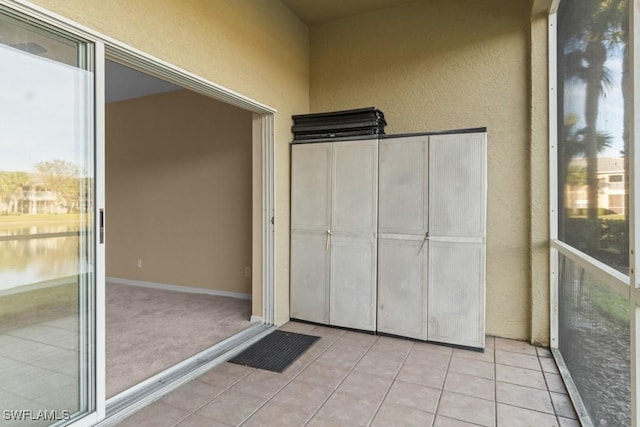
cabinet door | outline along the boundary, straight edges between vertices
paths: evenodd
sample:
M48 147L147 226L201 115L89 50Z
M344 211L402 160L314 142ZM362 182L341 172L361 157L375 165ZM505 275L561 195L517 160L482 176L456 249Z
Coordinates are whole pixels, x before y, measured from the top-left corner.
M375 330L376 324L376 239L334 235L331 239L330 318L330 325L366 330Z
M379 182L380 197L379 214L379 233L410 234L424 235L428 229L428 136L415 136L380 140Z
M331 254L330 303L330 324L338 326L367 330L375 330L376 323L376 264L377 242L377 140L365 140L334 143L333 151Z
M377 140L368 140L364 141L334 142L333 151L332 203L331 230L335 233L347 233L351 235L372 236L377 232L377 173L378 169L377 150Z
M291 318L329 324L329 308L328 304L330 259L327 244L327 233L298 231L294 230L291 234L291 291L290 300Z
M424 340L428 339L426 327L428 243L418 236L394 236L380 237L378 243L378 298L377 331Z
M485 266L485 252L483 243L444 242L431 240L429 249L428 324L428 340L446 343L480 348L484 348Z
M331 154L332 146L328 143L320 143L316 144L298 144L292 146L292 169L291 178L292 182L291 199L291 230L312 230L326 232L330 226L331 193Z
M485 237L486 185L486 134L481 133L473 134L459 134L431 136L429 142L430 158L429 179L430 195L429 206L430 236L463 237Z
M301 144L292 146L291 233L291 253L290 314L292 318L322 323L329 323L329 263L328 232L330 225L331 185L331 160L332 146L326 142L317 144Z

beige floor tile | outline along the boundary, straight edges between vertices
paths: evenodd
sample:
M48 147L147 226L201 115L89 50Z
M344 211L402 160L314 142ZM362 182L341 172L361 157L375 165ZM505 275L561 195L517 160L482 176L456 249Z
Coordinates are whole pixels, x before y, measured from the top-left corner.
M550 358L540 358L540 363L544 372L554 373L555 374L559 374L559 372L556 364L554 359Z
M334 388L326 387L296 379L287 385L272 398L273 402L297 408L310 415L318 409L328 398L334 392Z
M189 415L189 412L173 407L162 402L155 402L135 413L118 424L119 427L158 427L173 426Z
M546 390L547 387L543 373L541 371L528 369L505 365L497 364L496 367L496 378L498 381Z
M549 349L540 347L536 347L536 349L538 357L542 357L551 358L553 357L551 352Z
M427 352L430 354L439 354L447 356L451 356L453 352L453 348L448 346L429 343L421 342L416 342L413 347L412 351L422 351Z
M305 334L313 335L311 332L317 325L304 323L300 322L290 321L278 328L283 331Z
M432 353L424 351L416 350L415 345L405 360L405 365L421 365L433 367L438 368L445 368L449 363L451 356L450 354L437 353Z
M243 373L229 374L224 374L219 372L214 368L198 377L197 380L209 384L224 387L230 387L239 381L250 373L248 371Z
M308 367L297 376L295 380L300 380L317 385L334 389L346 376L349 372L349 369L343 367L326 364L319 361L316 361Z
M434 416L432 413L424 412L417 409L409 408L405 406L399 406L388 403L385 401L381 406L376 415L371 425L374 427L404 426L409 427L415 426L416 427L430 426L432 424Z
M372 354L369 352L361 359L360 359L354 369L357 371L370 375L393 379L397 374L403 361L396 361L387 359L383 357L380 357L376 354Z
M495 426L495 403L491 401L486 400L444 391L437 410L437 414L463 421L486 426Z
M225 362L211 369L220 374L230 375L239 377L254 372L255 368L248 367L233 363Z
M398 380L435 388L440 389L443 387L445 377L447 370L446 366L413 365L405 365L400 370L396 378Z
M549 391L558 393L567 394L567 391L562 378L559 374L555 374L546 372L543 372Z
M504 350L512 352L530 355L537 356L537 352L535 347L528 343L523 341L501 338L495 337L495 350Z
M447 375L445 382L444 389L456 393L488 400L495 400L495 381L490 379L450 372Z
M460 358L478 360L491 363L494 363L495 359L495 351L492 349L487 349L483 352L461 349L453 349L453 358Z
M535 389L517 385L497 382L497 402L551 414L555 414L548 391Z
M539 360L537 356L501 350L496 350L496 356L495 360L497 364L500 364L541 371L541 366Z
M385 402L399 406L412 408L431 413L435 413L441 393L440 390L415 384L395 380L385 399Z
M457 358L452 360L449 369L450 372L470 375L490 379L495 379L495 368L493 363L470 359Z
M370 345L374 344L378 339L377 335L367 333L351 331L347 331L342 335L341 340L350 340L363 343Z
M243 378L231 387L231 390L260 398L267 399L274 395L290 381L290 378L281 375L281 374L264 371L255 371Z
M454 419L438 415L435 419L433 426L436 427L473 427L479 424L474 424Z
M557 415L567 418L573 419L577 419L577 415L574 408L573 404L567 394L554 393L550 392L551 399Z
M227 390L197 412L197 414L220 422L232 425L238 425L246 419L265 403L265 400L248 395L236 392L232 390Z
M580 422L574 419L570 419L562 417L558 417L560 427L581 427L581 426Z
M329 365L339 367L345 369L352 369L358 361L362 358L366 351L365 349L355 349L335 348L332 346L319 356L315 361Z
M324 417L314 416L306 425L305 427L344 427L344 422L342 421Z
M179 423L176 427L228 427L229 425L195 414L192 414Z
M485 339L485 350L490 349L492 350L495 349L495 337L491 336L486 336Z
M365 374L360 372L352 371L337 388L337 391L347 392L366 396L376 400L382 400L391 386L393 380L388 378L379 377Z
M308 419L308 415L306 415L295 408L271 402L269 402L261 408L246 421L241 425L244 427L296 427L303 426Z
M498 426L513 427L557 427L558 423L555 416L531 410L498 403L497 413L498 421Z
M372 400L368 397L357 394L345 392L335 392L316 414L321 418L329 418L343 423L342 426L362 426L367 425L372 419L380 403L380 400Z
M405 348L403 347L395 349L396 348L390 348L386 346L379 346L375 344L367 351L366 355L373 357L400 363L404 362L411 348Z
M212 400L218 395L226 389L225 387L212 385L197 381L191 381L168 394L161 399L162 402L172 406L189 412L193 412Z

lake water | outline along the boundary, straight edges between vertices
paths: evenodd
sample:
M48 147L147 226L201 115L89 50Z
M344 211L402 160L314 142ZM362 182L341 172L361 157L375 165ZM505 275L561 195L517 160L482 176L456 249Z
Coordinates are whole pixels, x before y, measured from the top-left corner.
M0 292L14 288L62 278L78 274L79 268L79 239L78 235L55 236L59 233L77 233L77 226L63 225L47 225L45 226L38 226L0 230Z

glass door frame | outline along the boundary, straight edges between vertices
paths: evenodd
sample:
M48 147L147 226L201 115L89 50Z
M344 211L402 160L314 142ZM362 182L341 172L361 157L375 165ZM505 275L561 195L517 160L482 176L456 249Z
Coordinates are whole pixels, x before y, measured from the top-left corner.
M92 194L93 202L92 211L93 225L91 247L89 253L93 252L95 256L93 271L87 270L86 274L93 274L93 286L79 288L79 302L81 312L85 312L88 319L80 322L79 329L80 348L86 348L86 352L80 351L79 376L79 390L80 408L90 408L86 413L82 413L70 425L82 427L94 425L105 417L105 329L104 325L105 299L105 251L104 242L99 239L103 234L100 227L104 224L101 215L104 209L104 43L86 32L78 29L33 6L12 1L0 0L0 10L19 20L40 28L49 33L62 36L86 45L86 53L81 60L86 63L86 69L93 74L92 88L93 92L89 98L92 102L88 126L89 131L94 175ZM67 421L61 421L55 424L63 424Z
M260 144L262 169L260 178L262 194L260 206L261 240L261 268L262 326L274 326L276 317L275 272L275 144L274 139L275 109L142 52L138 50L24 0L0 0L0 6L24 17L28 20L35 20L49 27L83 41L93 46L94 98L94 130L95 182L94 187L95 209L94 213L95 241L95 302L93 324L88 324L94 331L95 371L88 374L93 374L94 393L88 396L95 399L94 411L72 423L73 427L79 427L110 424L110 419L106 419L107 410L106 387L106 370L105 247L104 236L108 222L105 207L105 62L108 57L191 90L232 105L253 112L253 138Z

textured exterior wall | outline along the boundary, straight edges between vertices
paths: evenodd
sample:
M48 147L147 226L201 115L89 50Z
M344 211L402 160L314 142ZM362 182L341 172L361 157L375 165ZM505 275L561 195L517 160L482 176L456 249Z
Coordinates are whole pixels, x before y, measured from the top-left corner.
M108 210L106 257L107 276L129 279L251 294L251 278L245 276L245 266L251 266L252 248L252 142L252 113L185 90L108 104L106 110L106 202ZM143 259L142 268L137 267L137 259Z
M529 2L515 2L508 0L470 1L431 0L414 2L394 8L311 27L311 108L313 112L374 105L384 111L388 122L387 133L430 131L487 126L488 134L487 333L527 340L531 335L530 214L530 173L529 34L531 11Z
M276 321L283 324L288 318L289 265L289 151L291 115L309 111L309 51L307 27L279 1L249 0L238 1L218 0L108 0L34 0L34 3L133 47L277 109L275 128L276 266ZM254 315L261 316L262 312L254 311Z

